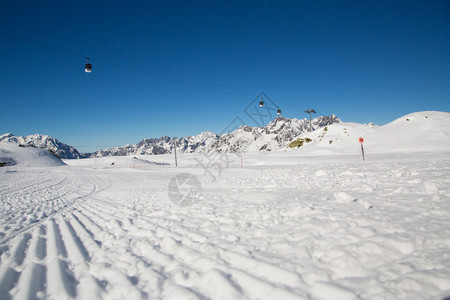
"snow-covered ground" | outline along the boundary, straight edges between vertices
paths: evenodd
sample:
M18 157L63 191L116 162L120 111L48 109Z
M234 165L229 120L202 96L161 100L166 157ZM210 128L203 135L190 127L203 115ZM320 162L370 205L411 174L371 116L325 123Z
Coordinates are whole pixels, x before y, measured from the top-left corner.
M429 142L426 148L414 147L408 138L404 147L377 147L366 139L366 161L362 161L359 142L338 143L357 125L337 124L336 130L330 126L326 134L335 138L335 142L311 143L299 149L269 153L228 154L225 161L205 169L198 165L205 157L201 155L179 155L179 168L174 167L172 156L113 157L81 160L65 160L66 165L56 166L32 156L35 163L30 167L21 164L0 168L0 299L253 299L444 299L450 295L450 149L446 151L437 143ZM188 173L199 177L202 191L193 205L182 207L169 200L168 184L178 173ZM386 134L386 140L393 141L392 135ZM354 137L364 134L355 130ZM8 148L11 157L15 149Z

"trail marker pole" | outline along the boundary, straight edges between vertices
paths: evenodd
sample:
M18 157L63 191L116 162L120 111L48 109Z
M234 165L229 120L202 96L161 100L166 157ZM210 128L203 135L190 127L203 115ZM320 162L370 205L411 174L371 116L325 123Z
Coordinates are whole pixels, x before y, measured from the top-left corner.
M360 145L361 143L361 149L362 153L363 161L365 161L364 148L363 149L364 138L360 137L359 140Z
M176 143L175 141L174 145L174 149L175 161L175 166L178 167L177 158Z

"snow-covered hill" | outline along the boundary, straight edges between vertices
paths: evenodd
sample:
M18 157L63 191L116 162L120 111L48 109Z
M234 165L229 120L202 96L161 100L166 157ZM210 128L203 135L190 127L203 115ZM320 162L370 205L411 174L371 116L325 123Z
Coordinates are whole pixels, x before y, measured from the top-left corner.
M29 146L20 146L14 143L0 142L0 166L10 166L33 167L44 167L64 165L64 163L58 158L46 150Z
M72 146L67 145L52 137L47 135L37 134L25 136L16 136L10 133L0 135L0 142L10 142L19 144L24 145L30 145L39 148L46 149L52 152L60 158L65 159L71 159L82 158L82 155Z
M363 146L367 153L384 153L445 151L450 149L450 113L433 111L424 111L406 115L386 125L380 126L371 123L367 124L347 123L347 122L329 125L313 132L306 132L293 139L292 148L307 154L312 154L357 153L361 151L359 140L360 137L364 138ZM296 147L301 143L301 147Z

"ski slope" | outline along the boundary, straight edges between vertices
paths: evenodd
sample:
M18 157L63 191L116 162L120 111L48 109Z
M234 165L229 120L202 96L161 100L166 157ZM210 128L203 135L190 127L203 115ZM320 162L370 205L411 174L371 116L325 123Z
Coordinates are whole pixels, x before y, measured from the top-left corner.
M362 161L358 143L348 142L348 146L337 147L334 153L313 154L309 149L331 145L317 143L287 152L231 154L227 157L228 167L215 165L206 170L197 165L203 155L179 155L179 168L173 167L173 156L113 157L63 161L68 165L57 165L43 161L37 166L26 166L27 154L20 154L24 162L0 170L0 299L443 299L450 296L450 151L443 151L438 143L423 150L397 151L385 147L375 152L368 143L366 161ZM179 173L190 173L198 177L202 185L202 194L192 206L182 207L173 204L168 198L168 182ZM10 156L14 156L14 148L9 148Z
M304 155L311 153L312 155L325 154L355 154L360 153L359 137L363 137L365 150L368 154L385 153L407 153L424 152L447 151L450 149L450 113L431 111L424 111L403 116L386 125L380 126L371 123L367 124L350 123L348 122L332 124L316 131L303 133L299 138L309 138L314 142L306 143L299 149Z

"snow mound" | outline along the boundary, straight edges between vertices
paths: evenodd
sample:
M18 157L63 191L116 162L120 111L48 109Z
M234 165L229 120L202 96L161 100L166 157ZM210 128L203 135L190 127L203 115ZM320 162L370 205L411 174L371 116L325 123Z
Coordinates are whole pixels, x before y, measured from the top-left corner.
M64 164L60 159L53 155L48 151L43 149L32 147L27 147L19 146L14 143L0 142L0 164L5 166L14 165L25 167L42 167L59 166Z
M336 192L338 193L334 193L335 199L338 201L336 202L344 203L348 203L357 201L357 199L352 195L348 193L344 192Z

